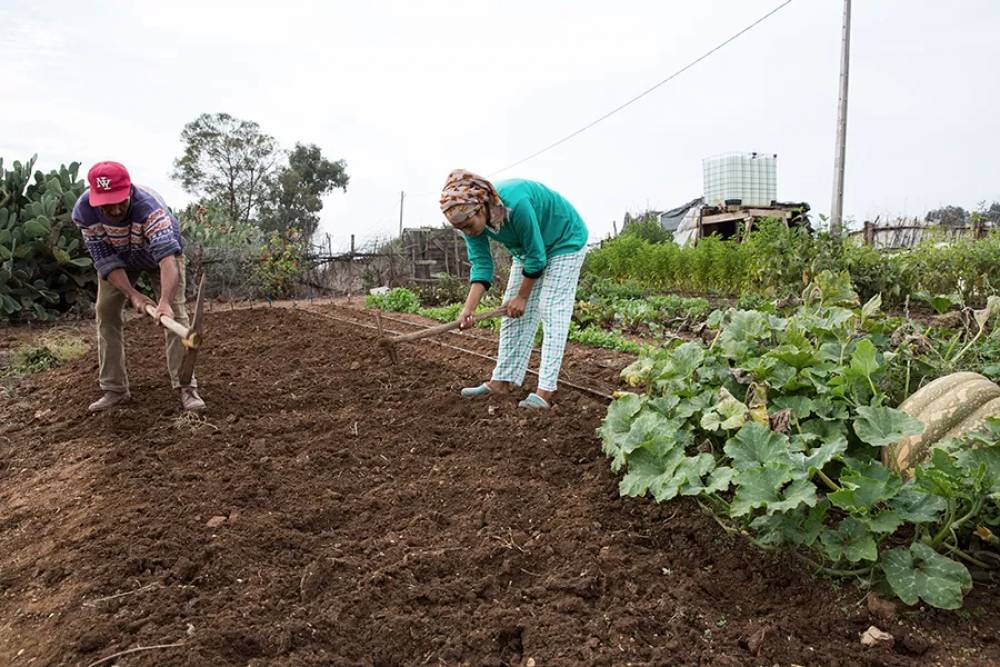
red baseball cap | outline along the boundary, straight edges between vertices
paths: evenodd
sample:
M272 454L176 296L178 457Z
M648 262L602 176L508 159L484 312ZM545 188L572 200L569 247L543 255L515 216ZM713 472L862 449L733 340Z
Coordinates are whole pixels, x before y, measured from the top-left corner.
M88 181L90 189L89 201L92 206L101 206L123 202L130 197L131 183L130 176L127 170L121 163L106 161L97 163L91 167L88 173Z

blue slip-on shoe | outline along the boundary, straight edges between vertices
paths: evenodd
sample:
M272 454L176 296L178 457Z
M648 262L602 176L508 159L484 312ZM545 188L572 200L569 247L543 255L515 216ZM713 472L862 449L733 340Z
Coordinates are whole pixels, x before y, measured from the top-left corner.
M461 397L468 399L477 398L489 395L492 391L486 382L482 384L474 387L468 387L461 389Z
M519 402L519 407L526 408L546 410L550 409L549 403L532 391L524 400Z

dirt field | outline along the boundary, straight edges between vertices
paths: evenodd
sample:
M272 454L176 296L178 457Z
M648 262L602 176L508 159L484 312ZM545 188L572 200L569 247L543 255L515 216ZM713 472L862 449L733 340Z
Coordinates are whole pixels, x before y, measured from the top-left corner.
M113 414L88 415L85 405L96 396L96 354L23 382L14 399L0 399L0 665L89 665L109 655L138 646L182 644L130 654L102 665L512 665L1000 665L996 592L980 586L961 613L903 611L887 622L867 611L862 590L813 577L788 560L774 558L729 537L691 504L622 500L593 432L605 410L604 401L566 390L551 415L527 414L510 399L468 403L455 399L458 387L486 378L491 363L439 347L405 347L401 365L390 367L368 331L301 312L276 310L211 312L207 324L210 341L197 366L210 409L205 423L177 419L179 403L165 382L161 337L144 321L127 326L134 402ZM571 349L569 373L611 384L623 359L608 353ZM865 649L858 636L873 623L893 634L896 645ZM468 345L491 352L488 341Z

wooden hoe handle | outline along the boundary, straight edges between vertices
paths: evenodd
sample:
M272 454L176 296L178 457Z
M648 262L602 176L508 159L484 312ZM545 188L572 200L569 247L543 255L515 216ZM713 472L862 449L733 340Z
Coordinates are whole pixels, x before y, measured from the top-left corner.
M145 312L159 324L179 337L187 347L197 347L197 342L189 329L171 318L157 313L155 306L146 303Z
M385 340L386 344L394 344L402 342L413 341L432 336L459 328L461 322L457 321L446 323L432 327L416 332L401 335L391 338ZM501 307L473 317L472 322L474 323L506 314L506 307Z

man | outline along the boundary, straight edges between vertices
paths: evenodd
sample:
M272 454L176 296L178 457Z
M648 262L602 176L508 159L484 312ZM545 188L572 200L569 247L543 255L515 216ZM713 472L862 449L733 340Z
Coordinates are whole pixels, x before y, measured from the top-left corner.
M124 166L115 162L99 162L88 171L89 188L78 198L71 217L80 229L99 276L96 310L98 337L99 383L104 395L88 407L91 412L105 410L130 399L123 338L123 306L127 300L139 314L152 302L134 287L139 274L146 273L154 284L160 299L154 305L158 315L170 317L186 326L188 321L185 305L185 279L182 241L178 221L159 195L149 188L132 184L129 174ZM178 390L183 408L187 410L202 410L206 405L197 392L193 376L189 386L180 386L179 375L185 351L181 341L176 335L166 332L167 366L173 388Z

